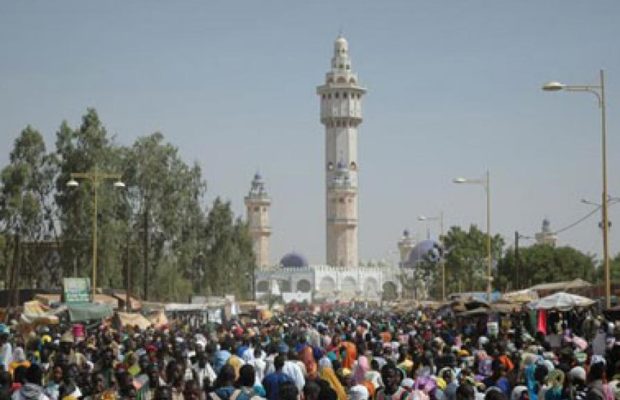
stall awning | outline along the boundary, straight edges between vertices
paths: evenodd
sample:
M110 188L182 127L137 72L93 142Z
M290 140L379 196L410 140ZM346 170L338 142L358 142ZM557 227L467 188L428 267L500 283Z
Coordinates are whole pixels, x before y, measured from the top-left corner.
M535 310L544 309L548 310L553 309L564 311L570 310L576 307L587 307L595 304L595 301L585 297L562 292L559 292L552 295L545 297L533 302L529 303L528 307Z
M92 320L99 320L113 316L113 310L111 306L107 304L89 303L75 303L71 304L67 304L70 319L72 322Z
M142 315L138 313L133 313L117 312L118 319L122 327L129 326L133 327L136 326L143 330L148 328L151 326L151 322L147 318Z

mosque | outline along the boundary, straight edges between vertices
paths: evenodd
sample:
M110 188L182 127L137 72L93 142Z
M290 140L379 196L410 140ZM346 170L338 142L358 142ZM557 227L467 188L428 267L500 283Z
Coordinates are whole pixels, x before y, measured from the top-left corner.
M274 296L280 296L284 302L330 302L367 301L378 302L385 299L390 300L406 295L403 280L417 260L410 260L410 255L418 258L415 241L406 230L398 245L400 256L400 265L373 267L360 265L358 254L358 176L359 163L357 148L358 127L362 122L362 98L366 93L366 89L360 85L356 74L352 71L347 40L340 35L335 41L330 70L326 73L325 82L316 91L320 99L320 120L325 128L325 150L326 256L326 265L310 265L302 253L292 252L284 255L275 266L270 261L270 244L271 228L269 222L271 199L266 189L265 182L260 174L255 175L245 202L248 222L253 241L256 263L254 286L255 298L263 301Z

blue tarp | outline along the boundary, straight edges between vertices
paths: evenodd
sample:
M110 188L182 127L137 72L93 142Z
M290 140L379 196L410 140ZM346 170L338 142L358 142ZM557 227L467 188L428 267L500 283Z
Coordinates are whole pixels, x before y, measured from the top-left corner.
M488 303L488 297L486 292L463 292L461 293L456 293L449 296L451 298L470 299L481 302ZM500 300L502 295L500 291L492 291L491 294L491 302L496 302Z

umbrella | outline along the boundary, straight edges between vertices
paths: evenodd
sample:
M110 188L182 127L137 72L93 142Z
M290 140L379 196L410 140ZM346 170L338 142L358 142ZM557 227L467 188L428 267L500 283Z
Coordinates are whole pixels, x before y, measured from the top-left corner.
M585 297L563 292L559 292L540 299L529 303L528 307L532 309L547 309L545 310L554 309L564 311L572 309L576 307L586 307L595 304L595 301Z

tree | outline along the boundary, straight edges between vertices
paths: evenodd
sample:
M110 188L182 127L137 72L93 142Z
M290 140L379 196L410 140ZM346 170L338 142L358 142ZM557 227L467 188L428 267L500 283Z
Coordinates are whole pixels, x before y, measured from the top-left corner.
M124 152L108 135L96 111L90 107L83 117L81 125L76 129L72 129L66 121L62 123L56 135L56 158L58 165L58 174L56 178L56 201L62 229L62 245L61 262L64 276L77 276L90 277L92 265L92 245L94 204L92 195L93 187L92 182L81 181L78 188L70 188L66 186L72 172L92 172L96 170L107 172L120 172ZM99 232L97 282L102 286L120 287L123 281L122 266L122 251L126 240L127 222L123 217L127 215L123 198L124 194L112 188L111 183L107 182L102 184L98 191L97 223Z
M612 282L620 282L620 254L619 252L616 256L609 261L610 278ZM598 281L600 282L604 282L605 272L603 267L599 268L599 269L602 273L602 278Z
M250 297L250 276L253 272L254 256L247 224L234 216L229 203L216 199L208 215L203 205L206 186L199 164L185 164L176 147L166 141L160 132L138 138L131 147L118 146L106 130L95 109L87 109L79 127L73 129L65 120L56 132L55 153L47 154L42 136L29 126L20 135L11 154L11 163L2 170L0 177L0 263L6 272L20 260L31 257L23 264L33 266L25 275L41 282L41 276L48 276L48 286L58 286L63 276L91 277L93 221L99 231L97 282L101 287L120 287L128 284L127 277L130 273L133 294L138 286L151 287L154 297L163 300L186 300L192 294L216 293ZM67 188L72 172L91 173L95 171L120 173L127 190L116 191L109 182L101 183L97 191L98 206L96 216L93 199L93 183L83 179L78 187ZM36 247L28 254L19 243L35 243L55 241L53 257L43 255ZM142 260L142 268L129 268L137 264ZM148 280L143 272L150 272Z
M405 296L410 296L418 300L425 300L429 298L440 298L441 284L440 266L441 258L441 254L435 255L427 254L412 267L404 268L401 272L399 277L403 290Z
M513 290L531 286L536 284L570 280L579 278L590 281L595 277L595 268L594 257L583 253L569 246L561 247L555 247L543 244L537 244L532 246L519 248L519 272L516 268L515 252L513 248L509 249L498 265L498 285L504 290ZM519 285L516 286L517 271L519 275Z
M255 262L250 234L246 223L237 218L236 222L229 202L224 202L218 197L214 201L207 217L206 230L206 239L204 243L205 269L202 285L209 293L218 295L231 294L242 297L248 298L248 289L250 285L246 277L253 273L253 266Z
M127 150L123 168L123 175L128 182L127 202L130 208L131 230L136 233L134 237L140 241L142 250L142 274L134 277L133 281L139 285L150 273L156 273L162 260L174 260L175 266L183 278L193 282L193 289L198 293L200 288L199 282L200 264L202 256L200 244L204 239L205 214L200 205L206 189L200 167L196 164L189 166L182 160L176 147L169 143L165 143L163 134L157 132L150 135L138 138L131 148Z
M476 225L471 225L467 231L454 225L442 238L445 251L446 275L446 293L466 291L485 291L487 286L487 235L478 229ZM501 256L504 242L500 235L496 235L491 237L491 251L493 260L499 260Z
M42 269L51 276L54 265L45 264L36 250L38 243L56 236L54 220L54 207L52 199L54 169L53 158L47 153L43 138L39 132L28 125L15 141L14 147L10 154L10 164L2 169L0 177L2 187L0 194L0 218L5 246L11 248L11 258L5 257L6 265L20 266L19 274L31 279L30 284L39 276ZM16 277L12 278L10 284L14 284Z

